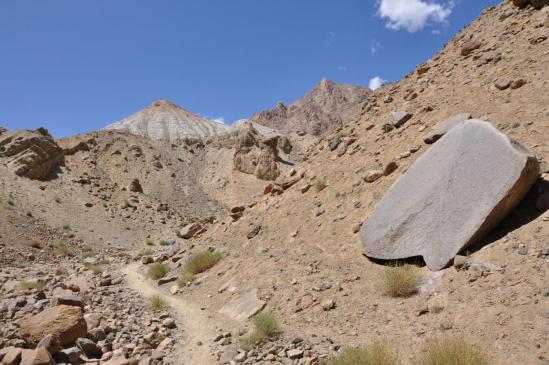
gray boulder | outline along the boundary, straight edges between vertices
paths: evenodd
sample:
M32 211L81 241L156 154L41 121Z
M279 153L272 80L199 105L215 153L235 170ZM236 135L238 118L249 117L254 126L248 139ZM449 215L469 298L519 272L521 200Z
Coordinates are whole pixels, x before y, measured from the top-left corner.
M361 238L365 255L377 259L402 259L421 255L431 270L439 270L447 266L456 254L478 241L499 223L521 200L539 176L539 165L534 155L524 147L500 132L488 122L477 120L469 120L456 126L420 157L390 189L363 224L361 230Z

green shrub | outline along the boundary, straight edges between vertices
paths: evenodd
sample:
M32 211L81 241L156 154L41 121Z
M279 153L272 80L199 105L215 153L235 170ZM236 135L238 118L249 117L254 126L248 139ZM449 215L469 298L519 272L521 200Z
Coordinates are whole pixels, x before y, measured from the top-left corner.
M33 213L29 210L26 211L26 216L30 218L34 217L33 216Z
M170 271L169 266L165 263L157 262L157 263L150 264L147 272L147 276L153 280L157 280L163 277Z
M328 362L328 365L395 365L399 364L398 358L390 349L387 345L376 342L373 344L356 348L348 348L344 349L335 357Z
M154 253L153 252L151 248L147 248L143 250L139 253L140 258L141 257L146 256L150 256Z
M185 266L185 271L189 273L194 275L205 271L211 268L217 264L224 256L219 252L215 252L205 251L193 255L189 258Z
M65 277L69 275L69 274L68 270L62 267L58 267L57 269L56 267L55 275L58 276L63 276Z
M55 197L54 200L54 201L59 204L63 201L58 197Z
M436 340L431 342L426 345L422 354L417 357L414 362L414 365L486 365L491 364L488 355L477 345L471 344L460 338L444 338L446 339Z
M146 239L145 242L146 245L149 246L153 246L155 245L154 240L150 239Z
M409 265L399 265L386 268L380 277L380 282L382 290L384 294L393 297L408 297L416 293L417 294L420 276L415 266Z
M242 348L247 351L251 350L256 345L274 339L280 335L281 329L277 318L272 312L268 311L266 312L262 312L253 317L252 321L254 328L253 332L241 339L240 344Z
M68 232L72 231L72 228L70 224L65 223L65 225L64 223L61 227L63 230Z
M168 246L171 244L168 241L164 240L160 240L159 243L160 246Z
M151 309L155 311L163 311L167 309L168 308L168 304L167 302L162 296L158 295L154 295L150 297L150 302L149 304Z
M10 206L14 206L15 204L14 200L10 197L6 200L6 203Z

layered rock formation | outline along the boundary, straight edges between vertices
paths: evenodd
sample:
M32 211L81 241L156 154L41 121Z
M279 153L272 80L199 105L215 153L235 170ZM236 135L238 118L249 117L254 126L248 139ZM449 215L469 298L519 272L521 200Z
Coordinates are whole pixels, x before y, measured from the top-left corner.
M64 163L64 156L63 151L57 144L45 128L40 128L36 130L24 130L22 129L10 131L0 134L0 161L4 164L17 175L34 179L42 179L46 178L53 168Z

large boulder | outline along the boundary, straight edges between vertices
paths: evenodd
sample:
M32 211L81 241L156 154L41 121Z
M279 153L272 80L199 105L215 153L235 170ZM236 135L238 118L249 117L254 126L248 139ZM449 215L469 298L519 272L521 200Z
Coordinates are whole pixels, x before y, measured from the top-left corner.
M75 306L59 305L47 309L40 313L33 316L26 316L21 322L19 331L21 336L30 344L35 345L44 337L50 335L54 336L58 339L61 346L72 344L80 337L85 337L87 333L87 325L81 309Z
M17 175L27 177L33 179L42 179L46 178L52 169L57 166L64 164L64 156L63 151L56 143L47 130L40 128L36 130L25 130L21 129L6 132L0 135L0 161L4 164Z
M377 259L402 259L421 255L430 269L438 270L447 266L456 254L475 243L499 223L521 200L539 176L539 165L534 155L524 147L500 132L488 122L477 120L468 120L457 125L416 161L400 179L393 185L363 224L360 232L365 255Z
M273 136L263 139L253 127L239 131L238 142L235 152L233 161L234 169L243 173L255 175L258 179L265 180L274 180L280 175L280 171L278 167L279 156L277 147L279 136Z
M472 118L472 115L469 113L460 113L449 118L444 121L437 124L432 128L428 134L424 136L424 143L430 144L434 143L455 126L464 121Z

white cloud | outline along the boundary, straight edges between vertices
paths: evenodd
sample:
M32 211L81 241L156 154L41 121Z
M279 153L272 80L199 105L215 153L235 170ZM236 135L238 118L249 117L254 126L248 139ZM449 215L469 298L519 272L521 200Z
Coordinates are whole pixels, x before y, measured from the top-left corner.
M339 66L338 68L337 66L337 70L340 72L344 72L343 73L347 71L347 67L345 66Z
M211 121L216 122L221 124L225 124L225 119L222 115L221 117L217 117L217 118L210 119Z
M388 19L387 28L395 30L405 29L409 32L415 32L421 29L430 21L437 23L445 23L452 11L454 6L454 1L451 0L445 4L442 4L427 0L378 0L378 16Z
M384 82L385 84L385 80L378 76L372 78L369 83L369 88L372 90L377 90Z
M374 40L373 39L370 45L370 52L373 54L377 53L379 50L381 46L381 45L378 41Z

